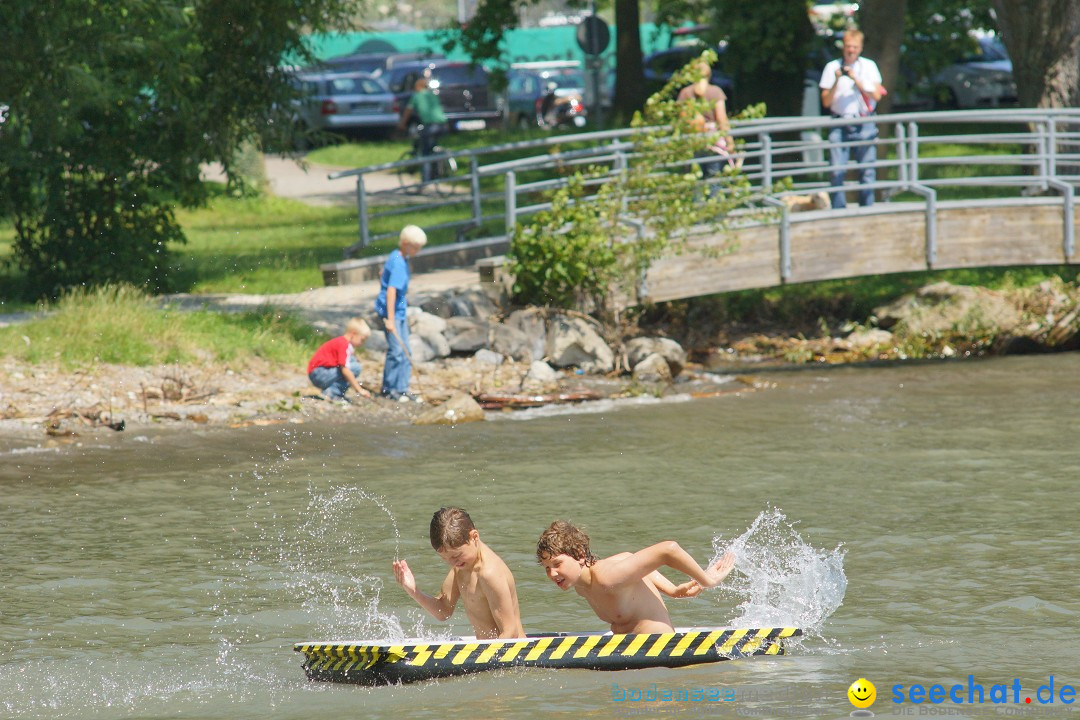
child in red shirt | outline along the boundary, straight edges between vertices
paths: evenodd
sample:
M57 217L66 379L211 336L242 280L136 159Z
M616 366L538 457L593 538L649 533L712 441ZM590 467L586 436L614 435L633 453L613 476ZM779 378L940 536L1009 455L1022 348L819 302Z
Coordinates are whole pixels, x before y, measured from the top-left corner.
M355 352L371 334L369 326L362 318L352 318L346 325L346 330L343 335L327 341L315 352L308 365L308 376L312 383L321 390L323 395L329 399L337 399L346 400L345 394L350 387L363 397L371 399L371 393L362 387L359 382L361 367L355 356Z

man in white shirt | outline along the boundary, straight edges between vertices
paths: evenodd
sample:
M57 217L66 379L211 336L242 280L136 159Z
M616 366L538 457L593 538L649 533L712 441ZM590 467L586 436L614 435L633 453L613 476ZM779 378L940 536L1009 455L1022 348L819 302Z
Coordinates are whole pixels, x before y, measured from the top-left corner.
M872 205L875 191L867 186L877 180L875 172L877 127L874 122L858 120L873 115L878 102L884 94L881 75L876 63L861 56L864 35L861 31L850 29L843 34L843 59L830 61L824 68L820 82L822 104L830 109L833 118L848 118L856 121L851 124L835 127L830 130L830 180L833 187L842 187L849 158L859 165L860 177L859 203L863 206ZM832 208L842 208L846 206L843 189L830 193Z

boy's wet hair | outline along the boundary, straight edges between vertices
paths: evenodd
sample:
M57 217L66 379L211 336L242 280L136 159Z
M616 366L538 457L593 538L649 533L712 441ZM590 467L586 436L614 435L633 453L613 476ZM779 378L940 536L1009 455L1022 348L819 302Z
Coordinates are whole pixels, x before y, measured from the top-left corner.
M465 510L454 507L443 507L434 513L430 525L430 541L434 550L457 548L466 544L470 538L470 533L475 527L469 515Z
M556 520L542 534L538 542L536 554L538 562L549 559L561 554L565 554L577 560L584 560L587 567L597 563L598 558L589 549L590 537L584 532L568 522Z

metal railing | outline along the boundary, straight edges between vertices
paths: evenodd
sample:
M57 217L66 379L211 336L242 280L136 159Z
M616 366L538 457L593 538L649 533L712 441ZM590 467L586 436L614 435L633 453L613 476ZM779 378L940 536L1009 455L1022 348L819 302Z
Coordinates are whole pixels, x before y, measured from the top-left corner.
M850 119L823 117L770 118L736 124L730 133L736 140L742 169L761 205L788 208L783 197L829 191L830 150L837 146L858 147L866 142L831 143L828 134L837 127L872 124L877 126L876 157L872 162L846 164L848 174L873 169L873 182L847 181L843 191L872 190L884 204L907 193L924 199L928 220L927 257L933 256L934 222L939 190L975 187L969 200L1000 196L1004 187L1020 194L1060 192L1065 212L1067 255L1072 255L1074 186L1080 183L1080 110L996 109L991 110L913 113ZM379 239L396 235L396 230L380 233L372 229L377 220L408 214L431 231L450 230L460 240L509 235L520 220L550 206L543 194L568 182L565 174L581 166L598 166L614 176L634 159L633 129L562 135L453 153L459 174L425 183L419 180L420 165L440 158L411 159L335 173L330 178L355 178L359 221L358 240L344 250L347 258ZM443 189L443 197L428 197L431 188ZM387 183L387 175L396 175L399 181ZM788 212L782 212L781 223L788 223ZM434 217L435 222L422 222L423 216Z

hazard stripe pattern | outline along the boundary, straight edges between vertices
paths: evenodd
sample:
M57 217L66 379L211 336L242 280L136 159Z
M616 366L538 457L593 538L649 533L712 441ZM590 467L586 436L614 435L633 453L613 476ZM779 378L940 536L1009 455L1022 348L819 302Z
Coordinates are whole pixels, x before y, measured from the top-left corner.
M673 666L754 655L780 655L784 653L783 639L803 634L800 629L787 628L728 629L646 634L622 634L550 635L511 640L443 642L387 645L300 643L293 648L305 655L305 669L313 679L366 682L365 674L399 677L407 681L513 665L553 667L586 667L594 669L620 669L632 667Z

